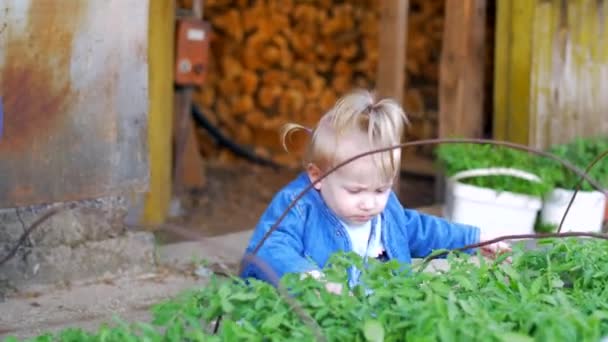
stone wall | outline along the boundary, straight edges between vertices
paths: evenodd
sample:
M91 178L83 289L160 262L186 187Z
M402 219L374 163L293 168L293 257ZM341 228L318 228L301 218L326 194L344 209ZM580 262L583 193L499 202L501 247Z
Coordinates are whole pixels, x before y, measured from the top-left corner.
M9 209L0 209L0 260L4 258L16 245L26 229L41 216L56 207L67 208L58 212L32 231L13 257L0 266L0 292L12 289L19 289L34 285L65 283L86 280L111 274L138 273L153 270L155 265L154 238L152 234L147 232L131 232L125 227L124 220L127 213L127 203L123 197L108 197L97 199L77 202Z

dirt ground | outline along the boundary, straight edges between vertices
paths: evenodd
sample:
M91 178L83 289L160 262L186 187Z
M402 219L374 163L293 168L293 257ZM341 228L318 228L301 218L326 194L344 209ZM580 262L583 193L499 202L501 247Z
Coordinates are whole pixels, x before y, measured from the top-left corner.
M150 309L152 305L172 297L187 289L205 285L203 280L173 272L161 272L153 274L146 274L135 277L110 278L89 283L73 285L66 287L46 287L12 296L0 303L0 340L10 336L25 339L48 333L54 333L69 327L78 327L92 332L97 330L102 323L115 324L114 317L126 322L149 321L151 317Z
M185 215L170 219L170 224L175 224L193 231L202 236L215 236L245 230L253 229L259 217L276 192L298 175L299 170L285 169L277 170L244 162L228 165L215 162L207 162L205 166L206 170L206 187L198 194L193 195L184 202ZM434 178L410 175L401 175L399 197L405 206L412 207L432 206L435 202L434 189ZM187 239L174 233L159 231L157 235L162 242L173 242Z
M0 341L9 336L25 339L49 332L56 332L69 327L76 327L95 332L102 323L115 324L114 317L126 322L149 321L151 317L150 309L152 305L173 297L184 291L206 285L212 270L235 274L250 231L242 232L193 241L162 245L157 248L157 267L154 272L145 274L104 274L97 278L66 284L32 286L10 294L4 300L0 299ZM202 267L197 261L205 260L207 267Z

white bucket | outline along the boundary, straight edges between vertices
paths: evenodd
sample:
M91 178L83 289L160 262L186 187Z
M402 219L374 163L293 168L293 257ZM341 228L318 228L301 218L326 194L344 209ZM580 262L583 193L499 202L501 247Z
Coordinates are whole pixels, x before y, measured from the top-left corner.
M563 232L571 231L580 232L601 232L602 225L606 206L606 195L598 191L579 191L576 196L572 205L569 210L561 230ZM544 203L541 213L541 220L543 223L559 225L567 207L571 199L574 194L574 190L569 190L558 188L549 194Z
M538 212L542 206L542 201L540 197L526 195L480 187L461 183L457 180L471 177L497 175L518 177L533 182L541 182L540 178L533 174L520 170L508 168L488 168L468 170L458 173L447 179L446 188L446 202L444 208L444 216L451 221L476 226L484 231L484 237L491 238L508 235L530 234L534 233L534 226Z

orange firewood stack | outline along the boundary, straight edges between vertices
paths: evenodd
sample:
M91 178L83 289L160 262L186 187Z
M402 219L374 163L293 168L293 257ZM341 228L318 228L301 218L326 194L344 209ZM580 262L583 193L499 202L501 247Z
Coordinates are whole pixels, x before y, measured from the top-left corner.
M293 121L312 126L340 95L355 87L374 88L378 59L378 21L380 16L378 0L333 1L329 0L304 1L292 0L205 0L203 15L213 26L210 55L210 67L206 83L195 95L195 100L208 117L228 136L236 142L280 163L297 166L297 155L287 155L280 144L278 130L286 122ZM438 66L443 24L444 1L410 0L408 26L406 90L404 96L404 105L413 124L409 132L409 139L429 138L436 135ZM233 155L225 149L219 153L206 133L200 130L201 151L206 158L234 159ZM187 8L190 1L182 0L180 5Z

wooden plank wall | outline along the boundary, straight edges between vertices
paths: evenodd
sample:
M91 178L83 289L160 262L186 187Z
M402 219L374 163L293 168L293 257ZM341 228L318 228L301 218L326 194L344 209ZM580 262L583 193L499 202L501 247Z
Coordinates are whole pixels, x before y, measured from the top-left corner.
M565 6L555 1L538 1L535 9L532 45L535 47L531 65L530 144L537 146L567 142L575 137L608 134L608 35L606 21L608 14L608 1L586 0L568 1Z
M495 110L494 132L495 138L510 140L543 148L552 144L566 142L578 136L608 135L608 100L605 95L608 91L608 35L605 18L608 14L608 1L584 0L514 0L498 2L496 42L496 57L494 106Z

